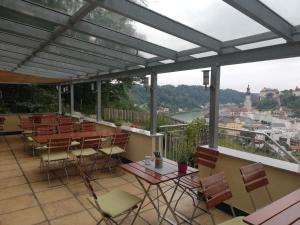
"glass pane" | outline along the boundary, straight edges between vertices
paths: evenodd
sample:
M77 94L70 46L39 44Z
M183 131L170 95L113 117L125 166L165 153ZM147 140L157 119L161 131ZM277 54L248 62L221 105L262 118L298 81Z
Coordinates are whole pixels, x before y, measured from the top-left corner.
M281 44L286 43L286 41L282 38L277 38L279 39L275 39L266 41L258 42L250 44L238 46L237 47L242 50L252 49L257 48L269 46Z
M199 46L171 35L138 22L132 20L122 16L110 11L98 7L90 13L84 18L88 21L117 31L128 35L133 36L138 38L158 45L178 51L185 50Z
M239 38L268 31L267 29L224 2L219 0L187 0L183 2L182 0L165 0L163 1L147 1L148 8L152 10L168 17L209 35L223 41Z
M85 4L85 2L81 0L67 0L69 1L55 0L50 1L48 0L29 0L26 2L31 2L45 7L71 15L75 12Z
M293 25L299 25L300 23L300 7L299 0L287 0L289 1L283 0L261 0L261 2L262 2L286 20Z

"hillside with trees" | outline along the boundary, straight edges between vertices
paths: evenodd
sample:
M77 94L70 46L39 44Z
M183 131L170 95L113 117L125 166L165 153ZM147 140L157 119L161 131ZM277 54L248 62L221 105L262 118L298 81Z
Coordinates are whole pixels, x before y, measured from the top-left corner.
M159 106L168 108L172 111L176 111L181 108L187 111L200 108L209 103L209 90L205 90L204 86L191 85L193 86L183 85L176 86L170 85L164 85L162 86L158 86L158 102ZM243 104L245 97L245 93L230 89L221 89L220 94L220 103L223 104L228 103ZM147 107L149 100L149 95L144 87L140 85L135 85L129 92L132 99L134 103L138 105ZM253 95L253 99L257 99L257 95Z

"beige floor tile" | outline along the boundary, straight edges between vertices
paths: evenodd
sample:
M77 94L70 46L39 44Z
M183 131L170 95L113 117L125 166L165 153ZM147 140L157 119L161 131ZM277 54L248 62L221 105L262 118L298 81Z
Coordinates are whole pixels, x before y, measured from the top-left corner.
M2 179L0 179L0 189L13 186L24 184L28 183L27 182L24 176L17 176L19 177L14 177Z
M125 191L132 194L137 195L143 193L143 191L135 186L129 183L115 187L112 187L110 190L116 189Z
M0 214L2 214L18 210L32 207L37 205L37 203L33 195L31 194L27 194L25 195L24 195L0 201Z
M40 208L38 207L32 207L34 208L30 208L13 212L11 213L5 214L0 216L1 225L31 225L40 223L46 220Z
M49 203L42 206L48 218L51 220L58 217L67 215L84 210L84 209L78 201L74 198L71 198L67 199Z
M12 165L17 163L18 162L14 159L8 159L4 160L0 160L0 166L7 165Z
M13 177L21 176L23 175L21 170L18 168L16 169L14 169L5 171L1 171L0 174L0 179L3 179Z
M20 167L16 164L6 164L8 165L4 165L0 166L0 172L12 170L18 170L19 168Z
M56 179L52 181L51 180L50 186L47 180L43 181L42 181L31 183L32 188L34 192L37 192L49 190L53 188L63 187L61 186L63 186L62 182Z
M66 216L50 221L50 224L53 225L91 225L95 225L96 223L95 219L86 211L82 211L84 212L81 212Z
M38 201L42 204L48 203L65 199L73 197L73 196L69 190L65 187L54 187L56 188L52 188L45 191L35 193L38 199Z
M21 184L23 185L14 186L1 189L0 190L0 200L6 199L22 195L27 194L31 194L32 192L28 185L29 184Z
M125 180L119 177L113 177L115 178L110 178L98 179L97 181L100 185L104 187L104 188L111 189L114 187L118 187L119 186L128 183Z

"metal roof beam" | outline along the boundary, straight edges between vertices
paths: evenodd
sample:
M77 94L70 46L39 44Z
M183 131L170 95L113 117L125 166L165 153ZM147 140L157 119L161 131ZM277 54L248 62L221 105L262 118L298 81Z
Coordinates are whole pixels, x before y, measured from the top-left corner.
M209 49L217 52L221 52L221 42L216 39L187 26L153 11L137 4L126 0L85 0L91 3L95 3L96 2L99 6L122 15L129 18L159 30L175 36L182 39L198 45L203 46Z
M43 72L43 73L33 70L26 68L27 69L22 68L18 68L15 72L27 75L31 74L29 75L44 77L55 78L72 79L72 76L68 75L64 75L62 76L61 74L57 74L47 71L48 72Z
M64 36L58 37L54 42L58 44L87 51L104 56L112 57L111 63L120 63L113 61L121 60L128 63L145 64L146 60L144 58L124 52L112 49L96 44ZM16 34L21 35L25 35L26 37L37 38L43 40L47 40L51 36L50 32L39 29L25 25L5 20L0 18L0 30L7 31L15 34L10 34L11 36ZM19 40L19 39L9 39L10 42L22 43ZM28 43L28 47L36 44L30 43L26 40L24 44Z
M88 75L84 72L73 70L62 68L57 67L53 66L46 65L33 62L29 61L31 62L27 62L23 65L26 66L28 66L37 68L41 68L42 69L54 71L66 73L73 74L77 76L84 76Z
M300 42L296 42L271 46L242 51L207 57L185 61L172 63L168 64L149 67L142 69L131 70L114 73L106 74L101 75L101 79L114 79L123 77L142 76L149 74L153 72L160 73L164 73L180 71L209 67L215 64L218 64L222 66L262 61L278 59L296 57L300 57ZM91 77L91 79L96 79L97 77Z
M293 30L294 30L292 25L276 13L261 2L257 0L253 0L249 1L245 0L222 0L241 12L254 20L267 28L271 31L277 34L282 37L288 41L293 41L293 35L292 37Z
M86 21L78 20L75 26L70 27L70 22L74 19L68 15L36 5L31 3L18 1L0 1L0 7L6 8L11 10L16 11L22 15L24 15L51 22L52 23L66 28L68 27L72 29L92 36L97 37L111 41L130 47L134 49L138 49L152 54L162 56L167 58L176 59L176 51L167 48L133 37L127 35L92 23ZM58 34L54 34L50 39L54 40L57 35ZM61 34L61 31L58 33Z
M69 73L67 73L56 71L45 69L35 67L24 65L21 66L23 67L18 67L18 69L23 70L21 69L25 70L29 70L34 71L38 73L43 74L46 76L48 75L52 75L66 77L76 77L76 75Z
M39 45L39 47L34 50L28 57L19 64L18 63L17 67L13 69L15 70L19 67L20 67L30 60L34 55L42 50L52 42L58 37L64 33L65 31L71 27L82 18L87 15L90 11L94 9L96 6L95 4L85 4L85 5L81 7L78 11L74 13L74 15L68 18L67 19L66 23L65 23L58 27L54 30L49 38ZM1 1L0 4L1 7L16 11L21 14L26 12L28 12L32 13L27 16L34 17L33 15L40 13L38 7L31 7L31 4L25 3L27 2L13 1ZM43 17L45 16L44 12L41 16ZM62 19L62 18L58 16L57 19Z
M98 70L85 67L77 66L79 65L74 65L66 63L60 61L56 61L48 59L38 58L40 57L35 57L31 59L31 62L33 62L46 65L57 67L64 68L72 70L79 71L87 73L96 73L96 71Z

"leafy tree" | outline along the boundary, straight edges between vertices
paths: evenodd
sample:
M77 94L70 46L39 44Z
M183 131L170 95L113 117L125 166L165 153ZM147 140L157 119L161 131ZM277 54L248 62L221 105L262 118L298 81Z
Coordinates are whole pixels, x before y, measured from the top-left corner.
M256 107L257 109L262 111L265 110L273 110L277 108L279 106L277 101L273 99L269 99L267 98L262 100L261 100L256 103Z

